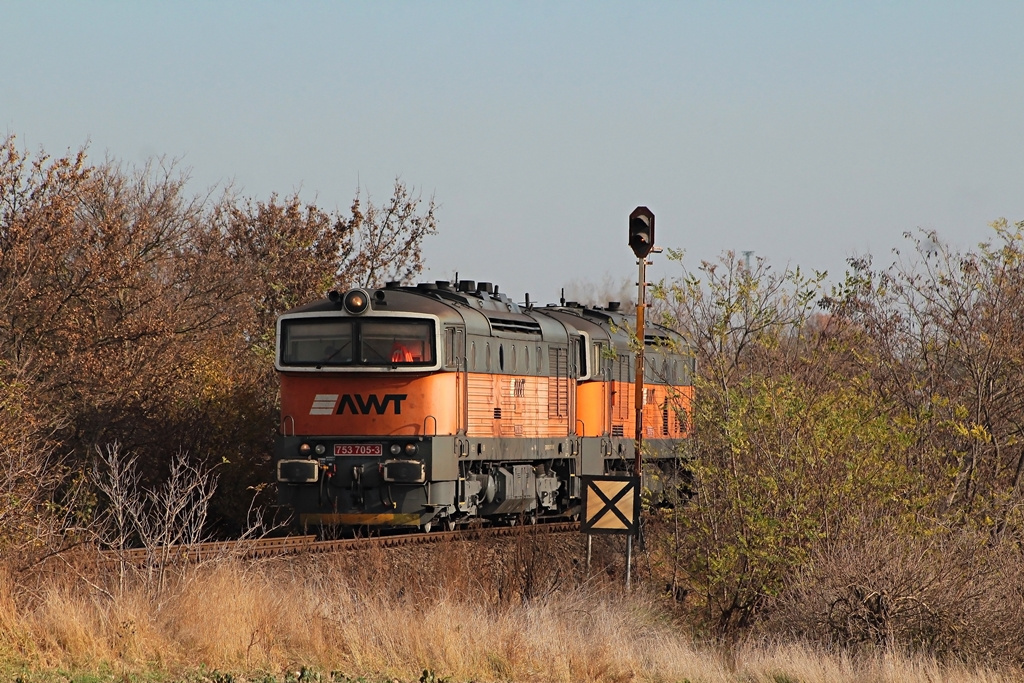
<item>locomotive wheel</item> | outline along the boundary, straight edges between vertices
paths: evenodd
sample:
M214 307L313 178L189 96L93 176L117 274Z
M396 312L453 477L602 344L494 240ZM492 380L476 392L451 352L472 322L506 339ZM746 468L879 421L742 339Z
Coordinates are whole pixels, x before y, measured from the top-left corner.
M433 525L432 520L423 524L421 528L424 534L425 533L430 533Z

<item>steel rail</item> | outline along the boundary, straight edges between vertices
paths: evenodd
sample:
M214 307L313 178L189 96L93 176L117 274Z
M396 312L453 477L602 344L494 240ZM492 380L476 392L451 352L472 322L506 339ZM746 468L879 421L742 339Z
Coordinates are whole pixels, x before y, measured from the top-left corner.
M197 563L223 557L251 559L303 554L342 552L375 547L389 548L452 541L461 541L542 533L558 534L579 530L579 522L557 522L533 525L473 527L448 531L327 540L317 540L316 536L310 535L200 543L196 544L102 551L99 555L99 563L104 566L122 564L139 567Z

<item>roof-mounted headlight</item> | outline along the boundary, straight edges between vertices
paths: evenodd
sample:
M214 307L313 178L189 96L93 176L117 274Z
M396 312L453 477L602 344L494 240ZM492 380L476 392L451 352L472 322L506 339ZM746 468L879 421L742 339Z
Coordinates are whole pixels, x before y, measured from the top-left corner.
M343 303L345 310L352 314L361 314L367 309L369 302L369 295L363 290L358 289L350 291L346 294Z

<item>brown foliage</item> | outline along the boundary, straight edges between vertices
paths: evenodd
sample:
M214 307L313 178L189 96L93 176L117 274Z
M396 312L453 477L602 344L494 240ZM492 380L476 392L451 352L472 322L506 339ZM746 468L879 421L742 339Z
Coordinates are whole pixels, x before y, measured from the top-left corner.
M424 238L436 232L435 202L431 197L424 214L417 214L421 200L396 178L392 196L384 205L377 207L368 198L364 209L358 192L352 204L350 219L339 219L339 227L355 236L355 249L346 251L338 274L350 285L373 286L392 280L407 282L422 270L420 246Z
M274 319L285 309L323 295L331 287L372 282L378 277L409 277L420 270L420 243L436 229L433 202L421 213L418 199L396 180L394 197L382 208L355 200L352 217L326 212L295 197L260 202L226 195L216 201L186 193L187 177L173 162L154 161L132 171L111 162L90 166L84 150L54 160L43 153L29 159L10 136L0 146L0 402L0 445L8 449L27 442L29 452L61 452L73 470L83 468L97 448L115 442L139 457L149 483L162 477L173 455L183 449L199 462L218 466L228 483L213 508L222 521L245 511L253 488L268 480L266 465L275 426Z

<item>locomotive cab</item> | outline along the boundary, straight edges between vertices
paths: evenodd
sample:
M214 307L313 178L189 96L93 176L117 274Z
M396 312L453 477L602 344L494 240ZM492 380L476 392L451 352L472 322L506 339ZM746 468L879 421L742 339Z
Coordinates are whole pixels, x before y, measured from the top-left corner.
M432 459L435 437L451 433L452 410L443 397L453 393L453 378L442 370L441 311L394 309L394 296L373 298L361 289L284 314L278 321L276 369L280 372L282 421L276 449L279 501L293 507L302 525L420 525L433 513L431 497L453 498L450 491L431 491L427 481L442 476Z

